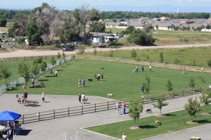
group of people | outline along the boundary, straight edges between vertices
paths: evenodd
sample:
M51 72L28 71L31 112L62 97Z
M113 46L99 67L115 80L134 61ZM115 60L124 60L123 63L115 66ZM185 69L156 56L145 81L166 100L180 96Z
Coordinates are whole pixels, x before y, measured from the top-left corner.
M25 101L28 97L28 93L25 89L25 91L21 97L21 99L17 94L16 97L17 99L20 104L24 104Z
M138 72L138 68L137 64L134 71L133 69L133 72ZM152 69L152 65L150 63L149 68L150 73ZM144 72L144 66L143 64L141 68L142 72Z
M96 75L95 74L95 78L97 79L97 81L103 80L104 79L104 75L99 73Z
M40 83L35 84L35 80L32 76L31 81L32 86L30 87L34 88L37 87L35 88L39 87L43 87L44 86L44 82L42 81L38 82Z
M7 130L6 128L7 132L6 133L6 138L5 136L4 138L2 133L0 133L0 140L4 140L8 139L9 140L13 140L13 135L19 135L20 130L21 126L19 123L19 121L7 121L6 126Z
M117 101L115 105L116 111L118 114L120 110L121 112L121 114L126 114L126 103L124 102L121 103L121 101Z
M87 99L84 94L79 94L79 102L83 104L84 104L88 101L88 97Z
M78 87L82 87L80 86L85 87L85 79L83 77L82 79L78 79Z

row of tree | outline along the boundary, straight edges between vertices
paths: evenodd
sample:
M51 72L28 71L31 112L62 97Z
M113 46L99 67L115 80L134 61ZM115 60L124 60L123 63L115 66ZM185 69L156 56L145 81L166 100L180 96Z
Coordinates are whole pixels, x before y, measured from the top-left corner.
M42 57L38 57L37 59L33 60L32 65L27 64L23 62L19 63L18 68L18 73L21 74L19 75L25 79L26 86L30 78L37 76L40 72L45 72L47 69L47 63L44 61L43 61ZM12 74L12 73L9 69L5 62L1 62L0 65L0 80L4 79L3 80L5 81L5 85L7 85L7 80ZM64 52L62 54L58 52L57 56L56 56L57 58L53 57L55 56L52 56L50 62L53 67L56 63L56 58L58 61L59 59L59 64L61 64L62 59L65 63L66 59L66 56ZM75 56L74 55L72 59L74 59Z
M158 18L163 16L168 17L174 19L174 18L181 19L187 19L202 18L206 19L210 17L210 13L203 12L199 13L191 12L193 13L171 13L153 12L144 12L126 11L102 11L101 18L104 19L117 19L126 18L124 19L135 18L145 17L154 18ZM0 20L1 18L6 19L12 19L16 17L18 15L28 15L30 14L32 10L10 10L0 9ZM74 10L73 11L69 10L63 10L62 12L69 14L73 12Z

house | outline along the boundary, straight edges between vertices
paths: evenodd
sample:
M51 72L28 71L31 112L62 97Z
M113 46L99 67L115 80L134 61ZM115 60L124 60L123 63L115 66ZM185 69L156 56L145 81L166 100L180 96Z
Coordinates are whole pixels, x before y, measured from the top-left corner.
M90 41L91 39L92 43L108 43L114 40L115 40L115 36L112 35L107 33L102 33L94 32L90 32L91 38L90 36Z
M127 25L127 21L124 19L120 19L119 23L120 21L120 25L121 24Z

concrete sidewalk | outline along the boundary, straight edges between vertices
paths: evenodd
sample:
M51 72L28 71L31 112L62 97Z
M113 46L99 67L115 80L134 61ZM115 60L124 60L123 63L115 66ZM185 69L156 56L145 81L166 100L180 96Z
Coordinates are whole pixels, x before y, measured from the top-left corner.
M81 129L84 128L99 125L111 123L118 122L126 120L132 120L128 115L120 115L114 110L108 110L110 111L105 111L89 114L82 115L51 120L46 121L42 121L34 123L24 124L22 125L23 131L26 135L22 135L14 136L14 140L33 140L37 139L42 140L65 140L65 133L69 137L73 138L77 134L78 140L116 140L121 138L121 134L119 134L119 138L115 138L96 133ZM189 129L182 131L175 132L159 136L146 139L144 140L174 140L174 138L178 140L178 138L182 140L188 139L192 136L200 136L204 140L209 140L209 131L211 131L210 125L206 125L200 127ZM32 112L39 109L39 107L35 108L31 107L19 106L15 105L10 99L15 98L14 95L6 95L8 94L0 96L0 109L9 109L13 111L22 112ZM40 108L42 110L41 106L47 110L53 108L61 108L65 105L74 106L77 104L77 96L49 96L45 97L53 102L53 98L57 99L58 103L54 105L50 103L41 105ZM184 104L187 103L188 98L192 97L194 98L200 95L193 95L191 96L186 96L186 97L169 100L166 101L170 104L162 109L162 113L166 113L184 109ZM141 117L145 117L150 115L154 115L159 113L158 109L154 108L152 104L146 104L143 109L149 108L153 108L153 114L146 114L146 112L141 113ZM94 97L89 100L104 101L108 100L110 99L99 97ZM39 96L35 95L31 95L30 98L36 98L36 96L41 100ZM9 103L13 104L6 108L5 103Z

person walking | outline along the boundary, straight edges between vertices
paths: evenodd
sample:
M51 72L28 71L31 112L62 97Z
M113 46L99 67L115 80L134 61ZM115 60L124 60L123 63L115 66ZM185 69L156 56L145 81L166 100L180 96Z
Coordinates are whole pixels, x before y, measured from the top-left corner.
M85 87L85 79L83 77L81 81L82 82L82 86Z
M43 91L42 93L42 102L46 103L45 102L45 95Z
M150 73L152 69L151 63L149 67Z
M81 87L81 79L78 79L78 87Z

